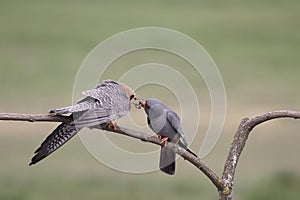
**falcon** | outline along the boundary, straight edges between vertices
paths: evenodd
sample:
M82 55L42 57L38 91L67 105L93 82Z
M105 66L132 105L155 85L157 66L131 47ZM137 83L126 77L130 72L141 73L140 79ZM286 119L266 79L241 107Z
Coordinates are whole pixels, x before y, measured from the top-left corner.
M126 115L130 110L131 106L130 101L136 98L134 91L128 86L123 83L118 83L112 80L106 80L101 84L97 85L96 88L82 92L86 97L78 102L76 105L51 110L48 112L57 115L70 114L74 121L61 123L42 143L38 149L34 152L35 154L29 165L35 164L48 156L59 148L68 141L82 129L86 127L91 128L105 124L115 129L117 123L113 121Z
M147 122L149 126L158 136L162 144L168 141L175 143L182 147L192 154L197 157L198 156L188 149L188 145L186 140L184 134L180 119L176 113L171 109L160 101L154 98L150 98L145 101L139 102L144 109L147 115ZM168 148L164 145L162 145L160 153L160 161L159 166L161 171L171 175L175 174L175 163L176 155L173 150Z

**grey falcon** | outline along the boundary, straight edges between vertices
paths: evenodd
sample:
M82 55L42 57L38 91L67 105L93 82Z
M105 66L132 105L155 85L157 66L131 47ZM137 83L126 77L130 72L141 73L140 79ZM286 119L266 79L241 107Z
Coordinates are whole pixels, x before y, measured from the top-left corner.
M78 101L76 105L50 110L49 113L60 115L65 114L70 114L74 121L70 122L63 122L44 140L38 149L34 152L35 154L29 165L35 164L48 156L59 148L85 127L92 128L96 126L100 126L102 124L106 124L115 128L115 124L114 120L118 119L126 115L130 110L131 106L130 101L136 98L134 91L129 87L122 83L118 83L112 80L106 80L101 84L97 85L96 88L82 92L86 97L79 101Z
M141 106L143 107L147 115L147 122L149 126L159 137L162 143L169 141L177 144L185 149L197 157L198 156L188 149L188 145L186 140L184 134L180 119L176 113L171 109L160 101L154 98L150 98L145 101L140 101ZM160 170L170 175L175 174L175 165L176 155L174 151L168 148L164 145L162 145L160 153L160 162L159 164Z

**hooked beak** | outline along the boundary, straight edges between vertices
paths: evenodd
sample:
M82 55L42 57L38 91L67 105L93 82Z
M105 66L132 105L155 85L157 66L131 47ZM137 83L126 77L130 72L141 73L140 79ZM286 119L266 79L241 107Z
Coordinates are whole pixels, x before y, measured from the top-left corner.
M135 101L139 101L138 102L134 102L131 104L136 105L134 106L138 109L141 109L143 107L145 109L147 105L145 101L144 102L142 98L135 98L137 97L133 98L135 97L131 98L135 100Z
M132 99L137 100L137 98L135 94L131 95L129 99L130 99L129 101L133 100Z
M141 101L140 100L139 105L145 109L147 106L146 101Z

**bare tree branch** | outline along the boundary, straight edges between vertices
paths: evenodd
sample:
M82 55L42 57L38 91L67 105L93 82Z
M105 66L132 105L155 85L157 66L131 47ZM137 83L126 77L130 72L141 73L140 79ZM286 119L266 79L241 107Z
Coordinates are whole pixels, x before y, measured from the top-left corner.
M204 162L189 152L175 144L171 143L166 143L167 147L172 149L178 154L202 171L210 180L216 187L219 193L219 200L232 200L233 184L234 178L237 165L242 152L244 148L249 135L252 130L258 125L273 119L282 118L289 118L300 119L300 112L288 110L281 110L279 111L270 112L251 118L243 118L237 130L232 143L225 163L222 178L221 180L216 173ZM63 116L44 114L27 114L5 113L0 113L0 120L9 120L20 121L39 122L39 121L46 122L69 122L73 120L72 117L67 116ZM149 142L157 145L161 145L157 137L151 135L143 132L137 131L122 127L118 127L114 129L104 126L94 127L100 129L139 139L145 142Z
M19 121L38 122L68 122L72 121L72 117L59 115L43 114L28 114L10 113L0 113L0 120L11 121Z
M282 118L289 118L300 119L300 112L288 110L280 110L278 111L270 112L251 118L244 118L241 122L235 135L228 154L227 159L225 163L222 179L228 188L228 191L224 190L219 192L219 199L226 200L231 200L232 198L233 184L235 173L236 168L238 163L238 161L244 148L249 135L252 130L258 125L273 119Z
M166 143L167 147L170 148L186 160L188 161L202 171L211 181L217 188L218 190L222 191L226 188L220 177L204 162L189 152L175 144L171 143ZM66 116L55 115L45 114L29 114L7 113L0 113L0 120L26 121L31 122L69 122L73 120L72 117ZM161 145L159 139L155 136L139 131L133 130L119 126L115 129L108 127L103 125L103 126L92 127L120 134L139 139L145 142L149 142L157 145Z

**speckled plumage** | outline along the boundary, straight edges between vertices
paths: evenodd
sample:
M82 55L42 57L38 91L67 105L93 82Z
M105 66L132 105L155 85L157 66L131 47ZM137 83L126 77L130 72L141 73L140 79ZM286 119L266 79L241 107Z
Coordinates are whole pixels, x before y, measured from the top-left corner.
M57 109L50 110L49 112L55 114L66 114L70 113L73 117L74 121L67 123L62 123L50 134L36 151L35 150L36 155L32 159L30 165L34 164L38 162L49 155L60 147L80 131L83 127L90 127L97 126L101 124L107 123L120 118L124 116L129 112L131 107L130 103L131 97L127 95L131 92L126 90L131 90L133 95L134 95L133 91L129 87L125 85L127 88L125 89L123 85L111 80L107 80L101 84L97 85L95 89L88 90L83 92L86 97L80 101L75 105Z

